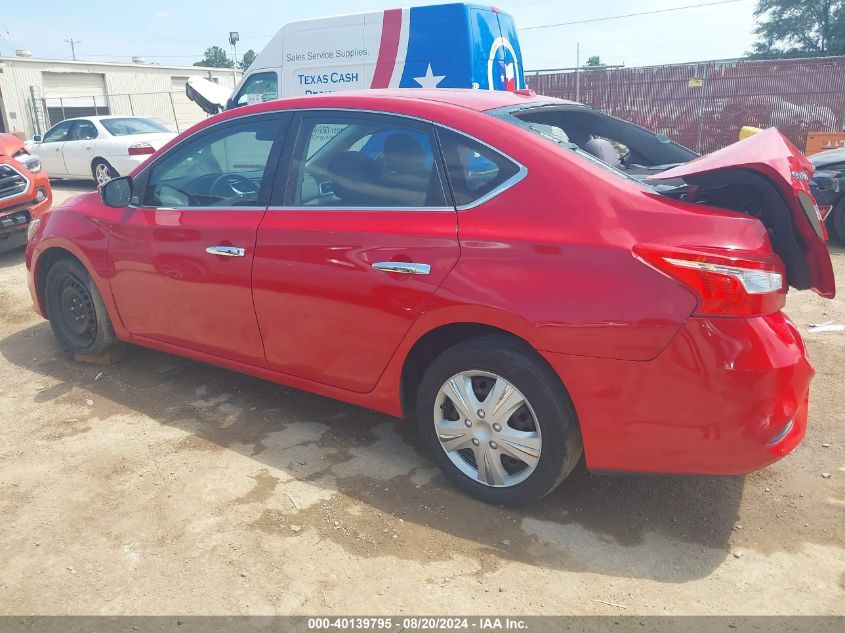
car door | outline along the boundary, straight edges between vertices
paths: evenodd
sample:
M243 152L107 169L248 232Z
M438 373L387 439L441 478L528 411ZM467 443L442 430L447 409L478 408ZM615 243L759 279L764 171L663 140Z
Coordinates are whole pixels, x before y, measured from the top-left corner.
M183 140L141 172L135 180L135 207L131 205L122 221L112 226L109 247L111 287L121 320L133 336L151 339L256 366L267 366L252 300L251 277L257 230L269 199L272 177L264 177L274 169L288 117L275 113L244 117L216 124Z
M450 201L431 125L396 116L315 111L298 114L292 126L299 134L282 159L279 179L288 186L278 188L259 229L253 278L255 306L270 366L278 371L357 392L372 390L399 344L459 256L456 211Z
M35 152L39 155L44 169L49 177L60 177L68 175L65 166L63 154L63 148L65 143L69 137L74 121L68 120L59 123L46 132L40 144L35 148Z
M66 140L63 144L62 153L66 172L69 176L83 178L92 177L92 162L95 156L95 143L98 136L98 130L92 121L84 119L75 120Z

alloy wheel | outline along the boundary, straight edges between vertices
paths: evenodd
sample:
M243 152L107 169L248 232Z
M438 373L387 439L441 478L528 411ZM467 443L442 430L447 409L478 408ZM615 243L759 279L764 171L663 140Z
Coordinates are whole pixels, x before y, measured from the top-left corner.
M95 177L99 185L103 184L107 182L112 178L111 174L110 169L107 164L102 163L98 163L95 168Z
M433 411L435 430L441 446L454 465L467 476L485 485L493 487L510 487L525 481L535 470L539 462L542 444L540 426L532 407L521 391L504 378L494 373L478 370L469 370L454 375L443 384L438 392Z

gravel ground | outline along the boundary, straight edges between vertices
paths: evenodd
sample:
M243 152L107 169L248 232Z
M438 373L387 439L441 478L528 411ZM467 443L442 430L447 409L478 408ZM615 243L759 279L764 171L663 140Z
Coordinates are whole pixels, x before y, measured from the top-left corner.
M843 428L845 333L805 335L816 371L806 440L791 456L747 478L592 476L580 469L552 495L533 507L515 510L487 506L454 492L422 453L412 426L368 411L164 354L134 347L119 364L103 367L68 362L55 344L48 325L31 311L21 251L0 255L0 491L0 614L618 614L845 614L845 432ZM845 319L845 250L833 248L841 298L828 302L809 292L790 294L787 311L806 334L808 323ZM89 183L65 183L55 188L58 200L90 187Z

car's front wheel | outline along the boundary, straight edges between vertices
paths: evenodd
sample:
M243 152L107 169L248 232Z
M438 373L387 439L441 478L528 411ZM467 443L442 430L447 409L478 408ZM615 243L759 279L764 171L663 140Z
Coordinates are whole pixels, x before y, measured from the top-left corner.
M487 502L505 505L533 502L551 492L573 469L582 454L582 442L574 409L558 378L536 353L509 339L497 336L485 336L469 340L444 352L427 368L420 385L417 404L417 417L423 442L431 455L451 481L468 494Z
M63 258L55 262L48 270L45 287L45 300L49 322L56 338L63 348L73 353L89 355L101 354L112 348L117 340L105 306L93 280L84 266L75 259Z

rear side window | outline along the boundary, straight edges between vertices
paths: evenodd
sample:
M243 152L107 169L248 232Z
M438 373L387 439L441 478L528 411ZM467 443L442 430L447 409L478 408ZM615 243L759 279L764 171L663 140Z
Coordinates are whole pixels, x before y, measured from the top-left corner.
M92 122L85 120L77 120L75 123L71 137L67 140L92 140L97 138L98 134L96 128Z
M491 194L506 184L520 172L520 167L514 162L488 146L456 132L439 127L437 131L443 152L449 179L457 206L465 206L474 203Z

